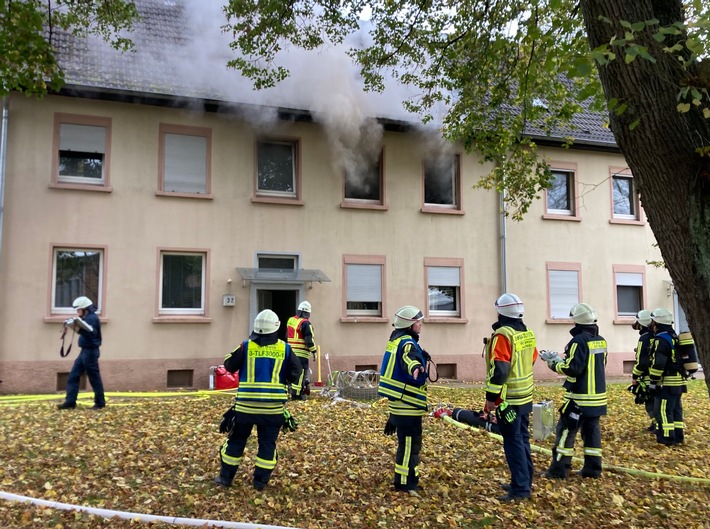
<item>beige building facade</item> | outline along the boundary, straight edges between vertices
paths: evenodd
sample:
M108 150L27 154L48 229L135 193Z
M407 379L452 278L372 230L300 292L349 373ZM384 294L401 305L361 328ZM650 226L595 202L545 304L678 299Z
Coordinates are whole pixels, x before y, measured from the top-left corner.
M504 290L518 294L526 304L525 322L535 331L540 349L562 350L569 338L569 310L576 301L590 302L598 310L600 331L609 344L608 376L629 373L637 334L630 328L636 309L662 307L677 311L668 272L647 263L661 259L623 159L613 145L566 149L550 146L541 149L553 170L555 185L532 205L523 222L502 219L500 195L471 187L489 168L459 148L441 149L440 141L400 123L381 121L373 128L374 148L355 155L335 149L329 130L306 113L279 113L281 119L257 122L223 110L179 108L164 101L76 96L67 92L37 101L13 93L4 108L6 154L3 165L4 201L0 261L0 393L61 391L75 354L60 359L60 333L74 296L87 295L99 306L103 332L101 370L107 390L141 390L183 387L207 388L210 369L249 334L254 316L265 307L275 309L284 324L303 299L313 304L312 319L322 354L321 379L326 381L329 370L378 369L396 308L409 303L421 308L426 317L421 340L445 378L474 381L485 379L482 343L496 317L493 302ZM538 379L555 377L541 361L534 370Z

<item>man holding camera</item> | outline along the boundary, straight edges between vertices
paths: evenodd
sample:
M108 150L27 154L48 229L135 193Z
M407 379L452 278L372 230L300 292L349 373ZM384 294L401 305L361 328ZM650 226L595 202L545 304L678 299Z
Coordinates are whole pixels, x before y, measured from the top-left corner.
M77 312L77 317L66 320L63 324L79 334L78 346L82 349L75 361L68 377L65 401L57 406L59 410L76 408L76 403L81 375L86 373L94 393L94 406L91 408L97 410L105 407L105 399L103 386L98 364L102 340L100 319L96 314L97 308L88 297L82 296L74 300L73 307Z

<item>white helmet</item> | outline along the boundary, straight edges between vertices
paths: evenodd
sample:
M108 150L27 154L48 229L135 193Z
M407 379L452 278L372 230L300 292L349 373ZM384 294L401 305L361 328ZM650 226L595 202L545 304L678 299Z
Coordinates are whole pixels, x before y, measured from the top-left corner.
M91 300L87 297L85 296L80 296L74 300L72 305L75 310L81 309L85 309L92 305L93 304Z
M297 310L311 313L311 305L308 301L304 301L300 303Z
M590 305L586 303L579 303L574 305L570 311L569 315L575 323L583 325L591 325L597 323L597 314L594 308Z
M651 324L652 320L651 316L651 312L647 310L640 310L637 314L635 320L637 323L644 327L648 327Z
M418 308L410 305L406 305L401 307L396 311L393 325L397 329L406 329L418 321L423 320L423 314Z
M495 301L495 308L500 315L516 319L522 319L524 314L524 305L521 299L517 295L510 293L504 293Z
M280 322L276 313L269 309L266 309L258 313L254 321L254 332L258 334L270 334L277 331L280 326Z
M673 324L673 314L666 309L662 308L658 308L651 311L650 318L654 321L660 324L671 325Z

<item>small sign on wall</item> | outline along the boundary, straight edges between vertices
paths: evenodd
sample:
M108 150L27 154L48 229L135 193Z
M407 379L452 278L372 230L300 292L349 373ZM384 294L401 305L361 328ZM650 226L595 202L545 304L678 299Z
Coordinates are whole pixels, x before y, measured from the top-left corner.
M223 306L228 307L232 307L236 305L236 296L233 294L224 294L223 297Z

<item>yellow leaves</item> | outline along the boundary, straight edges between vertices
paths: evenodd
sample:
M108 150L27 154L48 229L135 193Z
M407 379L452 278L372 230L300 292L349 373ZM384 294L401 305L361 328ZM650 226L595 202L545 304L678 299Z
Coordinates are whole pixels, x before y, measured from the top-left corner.
M423 490L418 498L392 491L396 440L381 434L387 415L386 402L376 401L370 409L330 405L329 401L317 398L287 404L301 424L298 431L278 438L278 463L267 488L260 493L251 486L257 451L256 430L250 439L232 488L218 489L211 481L219 470L218 450L225 438L217 433L217 420L232 397L227 396L205 400L174 398L170 402L145 400L140 406L115 407L109 420L92 414L92 422L80 413L61 416L62 422L47 421L45 414L29 407L3 410L0 433L4 438L0 482L5 491L69 503L141 513L289 526L307 529L415 528L509 527L513 529L528 527L532 521L545 528L597 529L605 526L662 527L665 519L658 513L673 512L679 527L694 527L693 520L703 519L710 487L606 471L600 480L584 480L575 476L561 482L535 477L531 501L510 505L491 501L502 493L499 484L510 479L501 444L482 431L460 430L439 419L424 417L420 475ZM601 420L604 463L645 471L700 477L710 476L710 402L702 381L692 381L689 393L683 397L687 445L661 451L647 431L648 419L623 384L609 386L609 414ZM52 528L59 524L71 529L134 528L140 524L128 520L101 522L87 514L0 503L0 527ZM482 407L485 392L481 383L462 387L432 387L429 400L476 410ZM535 388L535 400L561 401L563 389L558 384ZM549 456L535 452L532 459L538 473L549 465ZM549 450L554 439L533 443ZM578 438L575 455L582 457L582 441Z
M620 508L623 508L625 500L624 500L623 496L621 496L617 494L612 494L612 503Z

